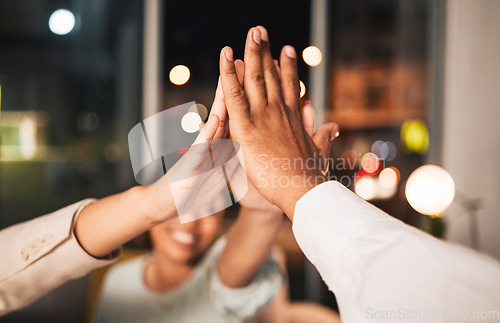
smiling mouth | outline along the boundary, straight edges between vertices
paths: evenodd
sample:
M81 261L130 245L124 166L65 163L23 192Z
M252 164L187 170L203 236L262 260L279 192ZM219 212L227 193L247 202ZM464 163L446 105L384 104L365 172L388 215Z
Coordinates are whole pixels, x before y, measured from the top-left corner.
M196 240L195 236L194 234L190 234L182 231L173 231L171 234L172 239L179 243L184 245L191 246L195 244Z

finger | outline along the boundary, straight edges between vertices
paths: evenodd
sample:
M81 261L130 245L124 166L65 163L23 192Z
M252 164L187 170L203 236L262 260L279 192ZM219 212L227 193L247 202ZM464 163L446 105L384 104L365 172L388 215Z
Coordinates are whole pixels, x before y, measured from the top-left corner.
M229 118L233 120L232 122L242 123L247 122L250 118L249 104L246 98L245 91L238 80L235 64L233 60L233 52L230 47L226 47L221 51L220 60L220 75L224 98Z
M241 60L236 60L235 62L235 66L238 79L242 87L244 86L244 81L245 65L243 61ZM229 118L225 120L224 134L224 138L230 138L230 134L229 132L230 126L230 122Z
M213 139L216 133L219 128L220 120L217 114L211 114L209 120L205 123L200 123L200 128L199 133L193 144L198 144L202 143L207 142Z
M244 62L241 60L239 59L235 61L235 66L238 80L242 86L244 86L244 82L245 66Z
M248 101L251 108L251 112L257 112L265 107L267 103L267 95L265 83L265 79L263 75L262 65L261 44L261 31L257 28L251 28L248 33L245 48L244 58L245 64L244 87L246 93L248 97Z
M220 119L219 129L218 129L214 139L218 139L222 138L224 139L228 138L229 132L229 121L227 117L227 111L223 94L222 87L220 83L220 76L219 81L218 87L216 93L216 98L214 101L214 106L216 100L221 106L221 111L224 115L224 117ZM236 72L239 82L243 87L244 67L244 63L240 60L236 60L235 63ZM215 113L220 117L222 114ZM216 112L220 112L217 109ZM213 112L213 107L212 110Z
M213 113L218 116L220 121L215 136L214 134L214 139L219 139L224 137L225 131L225 125L227 118L227 111L224 99L221 82L219 77L218 83L214 100L210 113L210 117Z
M261 26L256 27L261 33L261 46L262 62L262 66L266 89L268 101L282 100L281 93L281 89L280 80L271 54L269 38L267 30Z
M339 128L337 124L333 123L327 123L319 128L312 137L312 139L315 145L320 152L323 158L329 158L330 154L331 144L334 139L338 136L339 132Z
M307 101L302 109L302 119L303 125L307 133L312 137L314 133L314 121L315 123L314 114L314 110L310 102L311 101Z
M300 90L298 73L297 66L297 62L296 53L293 47L288 45L283 47L280 58L281 78L281 85L282 93L285 104L289 107L299 115L300 115L299 110Z

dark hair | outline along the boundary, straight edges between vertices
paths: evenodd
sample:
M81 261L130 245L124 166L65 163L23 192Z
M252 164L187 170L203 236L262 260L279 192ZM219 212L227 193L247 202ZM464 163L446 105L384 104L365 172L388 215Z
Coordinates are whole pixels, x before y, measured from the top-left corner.
M142 234L136 237L133 241L136 247L147 250L152 250L152 241L151 236L149 231L147 231Z

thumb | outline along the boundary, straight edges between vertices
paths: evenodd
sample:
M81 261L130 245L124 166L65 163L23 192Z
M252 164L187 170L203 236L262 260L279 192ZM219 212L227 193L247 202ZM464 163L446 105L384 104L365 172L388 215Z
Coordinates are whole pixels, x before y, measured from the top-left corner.
M330 154L330 150L332 141L338 136L339 132L339 126L335 123L328 123L323 125L313 134L312 139L315 145L320 152L323 158L328 158Z

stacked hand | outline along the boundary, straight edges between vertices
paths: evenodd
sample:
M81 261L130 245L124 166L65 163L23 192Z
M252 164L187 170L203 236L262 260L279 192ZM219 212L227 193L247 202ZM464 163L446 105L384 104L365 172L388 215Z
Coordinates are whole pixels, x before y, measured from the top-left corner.
M326 180L322 172L326 166L322 159L329 156L330 144L339 132L336 124L330 123L322 126L314 133L314 112L309 103L300 111L299 85L296 54L292 46L285 46L282 50L279 63L272 59L267 31L260 25L250 30L247 37L244 56L245 64L240 60L234 61L231 48L227 47L222 50L220 58L220 78L209 120L188 153L169 172L169 180L173 177L189 178L189 174L203 168L203 164L210 160L210 144L215 139L232 139L241 145L243 160L241 164L245 165L246 175L239 169L231 169L229 174L234 182L243 182L242 176L248 176L248 190L239 203L244 207L266 211L278 210L274 205L282 209L291 219L296 201L310 189ZM209 177L185 182L186 202L192 201L193 194L204 195L205 200L221 190L225 183L211 181ZM207 187L214 187L206 191Z
M304 111L302 120L299 108L300 95L296 53L291 46L286 46L282 49L279 65L272 59L267 31L259 25L248 32L244 56L245 66L243 84L238 80L237 73L240 63L233 60L232 48L226 47L220 53L220 71L222 87L229 118L229 130L232 138L240 144L245 162L247 175L258 191L268 201L284 210L287 215L292 218L296 201L310 189L326 180L317 162L306 162L317 160L322 156L328 156L331 141L337 136L338 128L336 124L331 123L321 126L316 133L312 134L314 126L309 108Z

